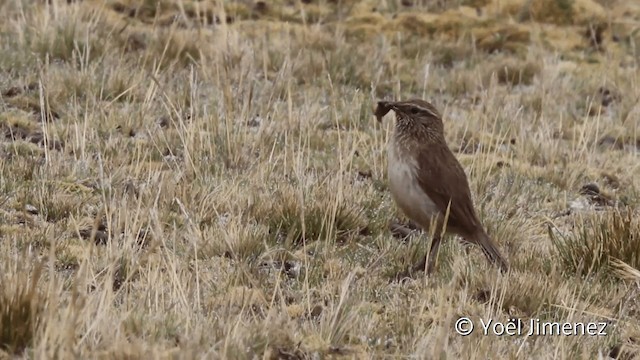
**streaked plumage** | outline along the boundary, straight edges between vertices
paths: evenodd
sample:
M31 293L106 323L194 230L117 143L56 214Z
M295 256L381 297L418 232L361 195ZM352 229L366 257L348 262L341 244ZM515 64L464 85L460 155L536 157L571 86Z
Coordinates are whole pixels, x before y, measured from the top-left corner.
M396 123L393 136L388 145L388 178L393 199L404 214L419 225L427 233L431 230L436 230L428 257L413 267L413 271L423 269L426 263L428 273L432 273L441 240L442 229L445 224L445 214L449 211L446 223L445 232L459 235L467 241L481 246L484 253L490 262L498 264L504 272L508 269L508 263L501 254L493 240L488 236L480 222L474 209L468 182L464 170L447 145L444 136L444 128L440 113L428 102L418 99L395 102L379 102L375 114L379 121L389 111L394 110L396 117Z

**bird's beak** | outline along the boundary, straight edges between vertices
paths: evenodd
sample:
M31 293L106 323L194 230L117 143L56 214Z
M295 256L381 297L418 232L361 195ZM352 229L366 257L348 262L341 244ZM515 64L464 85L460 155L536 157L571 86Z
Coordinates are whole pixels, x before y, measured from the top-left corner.
M377 107L375 111L375 115L379 123L380 122L381 122L383 117L391 110L395 108L395 102L379 101L377 105Z

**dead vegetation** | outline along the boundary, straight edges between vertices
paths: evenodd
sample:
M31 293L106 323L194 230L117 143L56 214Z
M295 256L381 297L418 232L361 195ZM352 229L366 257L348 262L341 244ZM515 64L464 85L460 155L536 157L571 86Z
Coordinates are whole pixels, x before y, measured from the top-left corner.
M638 23L640 7L632 1L555 0L407 1L225 1L54 0L2 2L0 11L8 20L0 23L0 259L0 355L35 358L154 357L270 358L274 359L416 357L425 355L506 358L534 354L539 358L639 357L639 196ZM387 189L385 148L392 116L378 124L373 113L377 99L429 98L444 115L446 137L468 174L480 217L507 257L514 271L502 277L486 265L479 250L450 239L443 244L435 276L398 284L390 276L427 253L428 236L410 226L394 206ZM609 321L611 332L607 337L502 337L456 334L452 326L461 315L476 320Z

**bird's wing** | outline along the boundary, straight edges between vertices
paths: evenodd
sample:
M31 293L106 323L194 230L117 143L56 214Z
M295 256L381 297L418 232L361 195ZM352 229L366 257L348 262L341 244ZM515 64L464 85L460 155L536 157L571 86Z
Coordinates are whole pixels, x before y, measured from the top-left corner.
M472 233L478 228L479 224L474 208L466 175L461 165L448 148L430 147L422 148L417 157L420 169L418 180L421 188L445 215L449 206L448 226Z

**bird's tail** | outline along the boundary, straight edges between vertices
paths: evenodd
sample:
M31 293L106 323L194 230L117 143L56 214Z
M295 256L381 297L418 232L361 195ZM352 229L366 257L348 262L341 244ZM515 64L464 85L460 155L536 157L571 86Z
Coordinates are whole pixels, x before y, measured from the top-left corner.
M477 244L481 246L483 252L487 258L490 262L499 266L502 272L508 271L509 265L507 261L500 252L498 248L496 243L492 240L486 232L482 231L478 235L474 236L474 239Z

